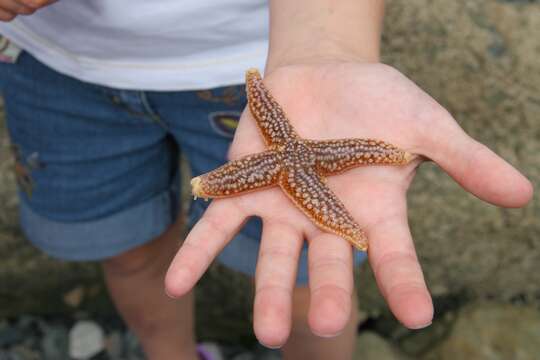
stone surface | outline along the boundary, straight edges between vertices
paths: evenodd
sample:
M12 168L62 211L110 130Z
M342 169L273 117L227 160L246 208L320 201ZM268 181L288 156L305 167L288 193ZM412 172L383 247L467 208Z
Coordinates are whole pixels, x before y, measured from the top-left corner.
M45 360L52 360L63 359L68 358L68 345L69 343L68 330L61 326L44 326L43 332L43 336L40 344L43 352L43 356Z
M367 332L361 332L357 339L354 359L363 360L405 360L408 358L403 354L392 344L374 332L365 331Z
M100 352L105 349L105 342L104 333L101 327L93 321L78 321L69 332L69 354L71 358L83 360L89 359Z
M480 303L465 308L460 312L448 338L423 359L428 360L474 359L481 360L522 360L537 359L540 353L540 314L537 309L531 307L492 303Z
M124 351L123 346L123 342L122 335L119 331L115 331L108 335L105 342L105 346L107 354L111 359L117 359L121 358Z
M470 135L484 143L526 174L537 189L540 184L540 123L537 118L540 111L540 51L536 37L531 35L540 30L540 5L539 1L521 2L496 1L390 0L388 4L383 50L383 61L395 66L429 93L451 112L460 124ZM408 200L411 229L428 284L439 297L463 294L470 298L492 298L508 301L521 299L539 304L540 274L537 270L540 259L540 204L537 195L525 209L503 209L484 203L461 189L452 179L433 164L427 163L420 167L410 190ZM364 267L359 281L361 304L373 315L385 310L386 306L378 294L369 268Z
M540 111L540 48L535 34L540 27L540 5L539 1L389 0L383 42L383 61L398 68L449 109L469 134L485 143L525 173L537 188L540 183L540 123L537 118ZM540 203L537 197L524 209L502 209L483 203L465 192L433 164L424 164L419 170L409 196L411 228L430 289L441 299L459 295L466 299L492 298L502 301L520 301L540 305L540 273L537 269L540 259ZM63 300L64 294L81 285L86 291L80 307L102 312L113 310L106 296L99 269L95 264L76 264L55 261L38 252L25 241L17 225L17 202L13 166L5 130L0 119L0 275L0 316L26 312L43 313L73 311ZM231 341L252 341L250 317L252 289L248 279L219 267L213 267L200 284L197 300L199 335ZM362 267L359 278L360 307L371 317L387 315L387 308L377 291L369 267Z

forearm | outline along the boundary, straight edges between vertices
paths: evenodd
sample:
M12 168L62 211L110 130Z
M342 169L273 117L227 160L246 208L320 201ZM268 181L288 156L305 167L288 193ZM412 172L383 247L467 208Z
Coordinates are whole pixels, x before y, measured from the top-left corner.
M384 9L384 0L270 0L270 44L266 72L271 71L279 66L300 63L312 63L324 61L347 60L353 61L372 62L378 61L379 57L380 34Z

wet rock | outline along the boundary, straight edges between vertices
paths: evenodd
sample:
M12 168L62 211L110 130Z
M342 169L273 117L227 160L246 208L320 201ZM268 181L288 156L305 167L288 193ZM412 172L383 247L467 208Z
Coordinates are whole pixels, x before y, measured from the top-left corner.
M540 352L540 311L533 307L491 303L479 303L467 307L460 311L450 334L440 345L426 356L424 360L442 360L465 359L488 360L523 360L538 359Z
M128 358L136 360L140 359L144 359L144 355L139 341L135 335L131 332L129 331L125 333L123 343L124 343L126 355L128 355Z
M51 360L64 359L68 358L68 345L69 343L68 332L66 328L62 326L46 326L41 339L40 344L41 349L43 356L44 360Z
M121 332L115 331L107 336L105 344L106 352L110 359L120 359L123 354L123 338Z
M91 321L78 321L69 332L69 354L71 358L84 360L88 359L102 351L105 346L103 331L99 325Z
M79 307L82 302L84 297L85 291L84 287L80 286L78 286L73 289L64 294L64 295L63 299L66 304L74 308L75 308Z
M399 69L445 106L470 135L482 141L514 165L523 170L537 188L540 184L540 123L537 118L540 111L540 49L535 34L540 26L540 5L539 1L389 0L383 42L383 61ZM412 232L428 284L437 296L465 293L472 299L492 298L503 301L514 301L518 296L525 303L540 305L540 273L537 269L540 262L540 201L533 201L526 209L502 209L486 204L467 194L436 166L428 163L421 166L409 194L409 212ZM64 300L62 295L79 286L98 289L92 297L89 291L80 306L97 307L100 313L114 312L106 297L98 265L60 262L46 257L26 242L18 226L16 186L12 169L14 164L6 131L0 114L0 253L5 255L0 263L0 316L11 316L26 313L47 314L74 311ZM253 342L250 313L252 286L240 275L215 266L200 284L197 299L199 336L231 342L246 343ZM372 317L384 312L387 306L378 292L369 267L363 266L358 282L362 310Z
M446 107L464 129L473 137L481 141L527 175L537 189L540 185L540 123L537 118L540 111L540 51L537 39L530 35L540 30L540 2L468 1L388 0L382 46L383 62L395 66ZM526 302L540 305L540 273L537 269L540 262L540 201L534 200L525 209L503 209L484 203L466 192L434 164L424 163L419 169L409 192L408 201L411 230L428 285L439 297L463 292L471 298L490 298L509 302L517 296L523 296ZM385 308L386 304L378 292L370 270L365 267L357 284L360 291L360 304L371 316Z
M263 346L258 343L257 344L254 349L249 351L245 350L231 357L225 356L226 359L237 360L282 360L282 355L280 349L270 349ZM224 350L224 347L220 347L221 350Z
M11 357L12 360L40 360L41 358L38 351L29 348L21 345L18 345L10 349L10 353Z
M447 336L452 326L454 319L454 315L452 312L448 312L440 318L436 317L431 325L426 328L418 330L411 330L400 327L406 330L397 340L398 345L401 350L412 358L417 359L429 352Z
M20 342L23 338L23 333L17 328L11 327L5 320L0 323L0 348L9 346L16 343Z
M408 358L403 354L391 343L374 332L366 331L360 334L357 339L355 354L354 359L363 360L404 360Z

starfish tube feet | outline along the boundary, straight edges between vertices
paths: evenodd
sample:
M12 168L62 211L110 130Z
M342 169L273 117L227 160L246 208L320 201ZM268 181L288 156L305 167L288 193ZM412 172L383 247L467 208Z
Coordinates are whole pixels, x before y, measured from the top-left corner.
M246 72L246 88L249 108L255 119L263 137L267 145L281 145L298 138L298 136L289 122L283 110L264 85L259 72L255 69L251 69Z
M307 140L306 145L310 147L314 152L318 169L325 176L338 174L349 169L360 166L371 165L404 165L410 162L415 156L398 148L391 144L380 140L370 139L340 139L336 140Z
M272 186L277 185L279 174L281 170L280 157L277 152L271 150L264 152L247 156L237 160L231 161L212 171L191 179L192 193L195 197L208 198L219 198L231 196Z
M342 237L353 245L357 249L363 251L367 251L367 237L356 221L354 220L338 197L330 190L324 182L323 178L314 169L294 168L290 168L283 172L280 181L280 185L282 189L298 208L316 224L321 229L335 234Z

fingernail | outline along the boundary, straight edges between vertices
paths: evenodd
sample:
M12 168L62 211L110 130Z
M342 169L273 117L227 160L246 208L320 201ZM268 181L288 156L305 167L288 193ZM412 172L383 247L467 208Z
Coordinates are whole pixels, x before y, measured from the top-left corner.
M167 296L172 299L175 299L176 301L177 297L175 296L174 296L167 291L167 289L164 290L166 291L164 291L166 295Z
M267 345L259 341L260 344L264 347L274 350L281 349L282 345L273 346L269 345Z
M338 336L343 332L341 331L338 332L333 334L322 334L314 332L313 332L316 336L324 338L333 338Z
M432 321L429 321L431 322L425 324L413 326L410 327L410 329L415 330L419 330L427 327L431 325L432 323Z

